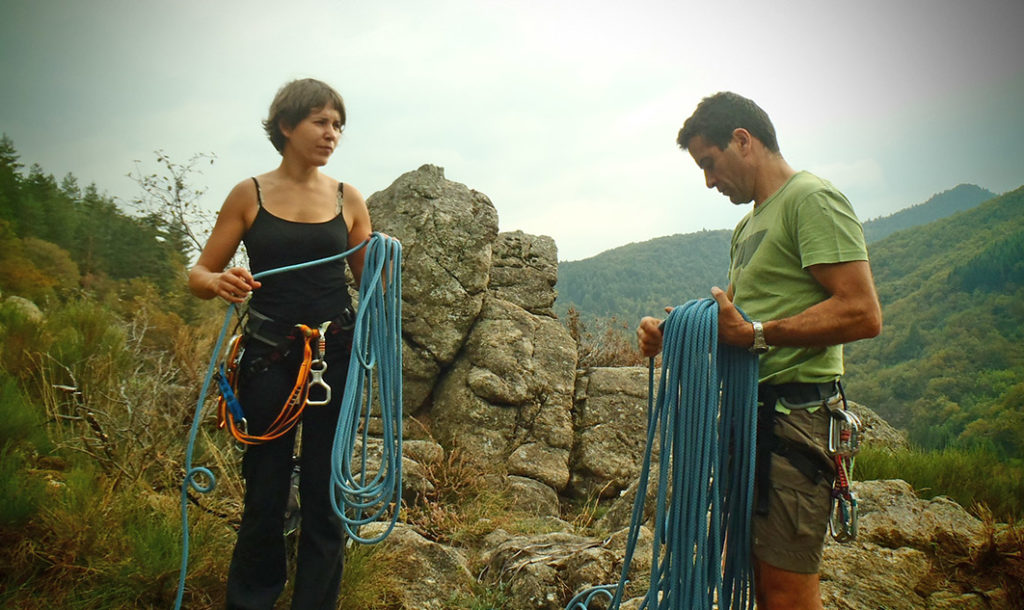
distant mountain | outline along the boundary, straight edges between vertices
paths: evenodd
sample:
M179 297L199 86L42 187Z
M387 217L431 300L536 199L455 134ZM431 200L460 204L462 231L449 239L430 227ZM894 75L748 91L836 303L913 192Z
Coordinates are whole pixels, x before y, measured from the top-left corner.
M661 315L664 306L684 303L690 299L708 296L711 285L718 285L724 288L726 284L731 230L715 230L689 234L678 234L619 247L583 260L559 263L558 274L556 312L562 317L571 305L585 318L614 317L631 323L644 315ZM996 196L992 192L974 185L963 184L889 216L864 222L866 240L871 243L904 229L924 224L973 207Z
M692 298L707 296L712 285L726 286L731 230L717 230L668 236L616 248L584 260L559 263L556 310L561 317L571 305L585 317L613 317L632 323L644 315L660 315L664 306L681 304Z
M869 243L876 241L898 231L931 222L974 207L985 201L994 198L996 194L988 190L972 184L961 184L954 188L935 195L925 202L899 211L891 215L863 222L865 237Z

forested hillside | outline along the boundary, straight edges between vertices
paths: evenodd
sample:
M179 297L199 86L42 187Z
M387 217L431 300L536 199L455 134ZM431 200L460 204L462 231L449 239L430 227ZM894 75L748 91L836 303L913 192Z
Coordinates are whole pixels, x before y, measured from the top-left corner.
M899 211L891 215L863 222L863 226L866 240L870 243L884 238L894 233L911 227L928 223L974 207L985 201L997 197L996 193L972 184L961 184L954 188L935 195L925 202Z
M556 307L560 316L571 306L585 316L613 316L632 323L645 315L661 315L666 305L677 305L693 298L707 296L712 285L726 286L731 230L715 230L682 235L674 235L619 247L581 261L559 263L557 288L559 294Z
M100 193L93 184L82 188L70 173L59 182L37 165L32 165L25 176L13 143L4 135L0 140L0 290L24 296L41 303L47 299L66 297L83 289L101 294L111 290L125 290L128 284L118 287L114 282L124 280L144 280L181 313L194 306L194 299L184 299L182 289L189 248L184 230L156 214L134 217L119 209L112 199Z
M906 428L917 443L929 448L980 443L993 446L1005 456L1024 457L1024 252L1024 186L967 211L872 243L872 265L885 317L883 333L878 338L847 346L848 387L855 400L869 404L893 424Z

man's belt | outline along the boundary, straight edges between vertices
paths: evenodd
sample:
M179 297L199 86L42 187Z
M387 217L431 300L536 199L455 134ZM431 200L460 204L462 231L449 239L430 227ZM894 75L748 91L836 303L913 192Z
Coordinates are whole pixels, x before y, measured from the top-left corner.
M759 402L775 402L781 398L790 404L804 404L823 401L837 394L839 390L837 381L819 383L805 383L795 382L779 384L758 384L758 396Z

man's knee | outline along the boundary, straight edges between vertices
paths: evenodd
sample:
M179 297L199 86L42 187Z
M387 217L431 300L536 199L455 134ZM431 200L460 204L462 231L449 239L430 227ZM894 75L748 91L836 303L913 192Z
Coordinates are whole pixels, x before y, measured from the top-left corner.
M755 572L755 590L758 610L818 610L822 608L818 574L808 574L792 572L773 566L762 561L756 561Z

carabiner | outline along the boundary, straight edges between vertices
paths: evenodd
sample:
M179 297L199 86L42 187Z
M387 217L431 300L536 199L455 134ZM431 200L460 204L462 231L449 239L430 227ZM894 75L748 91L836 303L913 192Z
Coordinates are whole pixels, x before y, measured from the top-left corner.
M838 494L833 497L833 504L828 523L829 531L833 538L839 543L855 540L857 535L858 505L856 498L849 494L847 499Z

